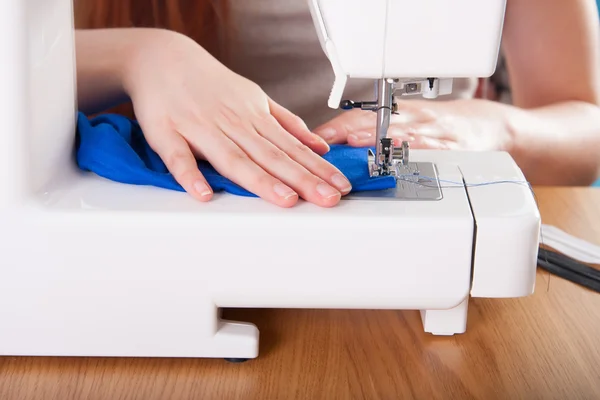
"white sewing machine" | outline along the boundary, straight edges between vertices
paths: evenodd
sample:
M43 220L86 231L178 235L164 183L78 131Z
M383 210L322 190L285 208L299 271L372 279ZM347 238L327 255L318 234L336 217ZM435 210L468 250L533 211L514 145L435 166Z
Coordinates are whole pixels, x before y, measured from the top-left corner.
M506 0L311 0L310 4L319 37L337 75L329 105L377 110L379 117L378 148L369 161L372 174L398 174L398 190L351 195L331 210L305 203L283 210L258 199L219 194L208 204L198 203L186 194L159 189L118 184L77 170L73 156L76 110L72 7L71 0L8 0L0 6L0 336L0 355L215 357L248 359L258 356L259 332L254 325L221 320L219 310L226 307L342 308L420 310L425 331L441 336L465 332L469 297L507 298L530 295L534 287L540 218L532 193L525 184L477 184L496 181L524 181L524 176L508 154L500 152L411 151L387 147L386 132L395 95L418 94L430 97L450 92L453 77L488 77L495 69ZM373 102L355 103L341 100L346 78L372 78L379 88Z

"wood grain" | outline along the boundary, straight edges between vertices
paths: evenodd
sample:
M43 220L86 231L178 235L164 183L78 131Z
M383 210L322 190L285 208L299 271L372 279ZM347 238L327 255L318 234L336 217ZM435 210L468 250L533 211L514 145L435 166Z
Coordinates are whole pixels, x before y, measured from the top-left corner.
M600 295L539 270L535 295L527 298L503 300L473 299L470 308L467 334L443 339L424 334L418 312L323 310L226 310L225 317L255 322L261 331L261 358L242 364L230 364L221 360L166 359L42 358L0 358L0 400L135 399L431 399L600 399ZM600 191L589 189L540 188L536 190L544 223L552 224L593 242L600 243Z

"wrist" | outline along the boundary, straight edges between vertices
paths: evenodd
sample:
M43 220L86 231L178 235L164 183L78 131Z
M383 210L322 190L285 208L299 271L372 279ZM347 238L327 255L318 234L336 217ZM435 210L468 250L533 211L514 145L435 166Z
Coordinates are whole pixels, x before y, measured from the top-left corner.
M155 65L162 62L165 58L164 52L171 46L171 42L176 38L181 39L181 35L173 31L155 28L121 28L119 33L123 36L119 57L121 61L118 73L120 77L123 89L127 95L131 97L135 92L137 86L144 83L142 82L148 78L144 76L145 67L149 65Z
M510 111L506 113L504 121L510 141L510 146L507 150L526 175L530 175L530 172L537 169L546 162L543 158L547 155L544 151L540 151L540 136L551 136L552 130L548 128L547 123L533 110L524 109L509 105Z
M178 68L184 65L199 63L199 69L206 71L214 67L218 61L207 51L190 38L177 32L163 29L147 28L128 28L127 41L130 45L124 48L127 54L123 54L123 61L121 75L124 90L132 99L143 88L156 80L156 73L163 74L167 73L177 74Z

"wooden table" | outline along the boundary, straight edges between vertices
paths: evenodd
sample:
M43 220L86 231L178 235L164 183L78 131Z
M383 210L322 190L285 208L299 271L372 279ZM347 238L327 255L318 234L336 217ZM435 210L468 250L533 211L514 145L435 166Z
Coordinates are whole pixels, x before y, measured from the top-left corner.
M259 359L242 364L231 364L221 360L50 358L0 358L0 400L137 399L327 399L589 399L600 399L600 295L539 270L535 296L521 299L497 300L473 299L470 308L467 334L447 338L423 334L419 313L390 311L228 310L226 317L255 322L261 331L261 354ZM541 188L536 190L544 222L600 244L600 190Z

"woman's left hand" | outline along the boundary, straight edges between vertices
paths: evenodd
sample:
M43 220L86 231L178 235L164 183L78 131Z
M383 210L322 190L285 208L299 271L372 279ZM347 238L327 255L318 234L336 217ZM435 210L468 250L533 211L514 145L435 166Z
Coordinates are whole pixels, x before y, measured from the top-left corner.
M412 148L478 150L497 150L510 151L513 139L506 121L511 106L484 100L461 100L443 101L412 100L408 101L399 101L398 115L392 115L388 135L397 144L407 140ZM347 143L355 147L375 146L376 120L376 113L370 111L355 110L344 113L313 131L331 144Z

